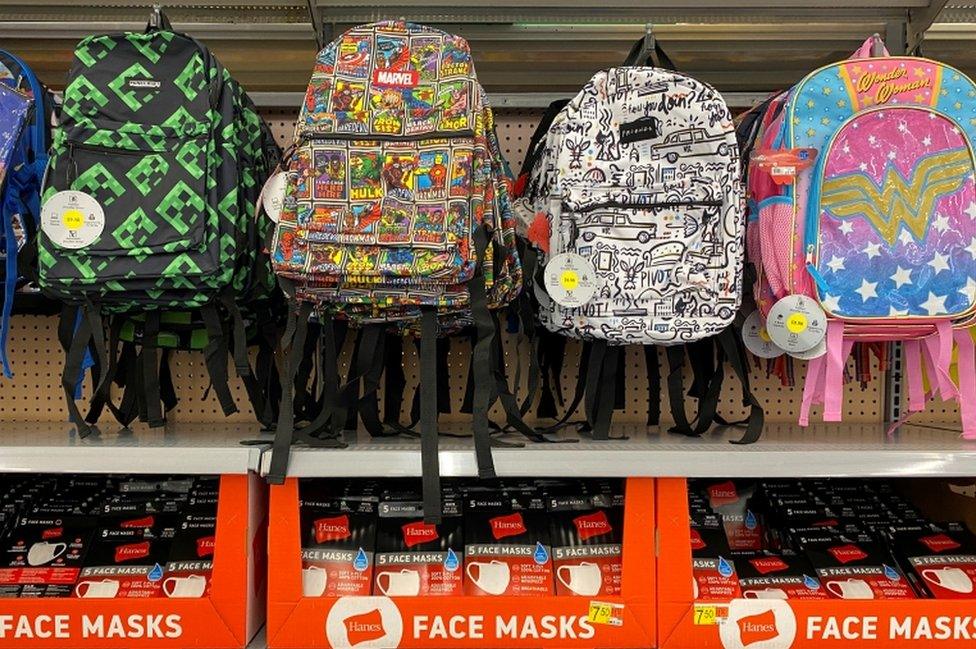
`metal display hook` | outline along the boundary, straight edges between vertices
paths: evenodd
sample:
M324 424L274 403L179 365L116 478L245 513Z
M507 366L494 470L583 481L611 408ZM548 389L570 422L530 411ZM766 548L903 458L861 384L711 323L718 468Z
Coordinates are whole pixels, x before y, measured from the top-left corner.
M885 45L883 40L879 33L874 33L871 38L872 43L871 48L871 57L882 57L885 53Z
M162 5L153 3L148 23L149 29L158 30L162 28L163 21L162 14Z

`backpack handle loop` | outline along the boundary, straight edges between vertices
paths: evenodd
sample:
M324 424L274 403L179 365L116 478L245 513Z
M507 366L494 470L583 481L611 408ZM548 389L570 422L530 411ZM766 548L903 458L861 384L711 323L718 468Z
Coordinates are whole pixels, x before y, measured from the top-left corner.
M171 23L169 19L162 10L161 4L153 4L151 12L146 26L145 33L150 33L160 31L173 31Z
M652 65L655 67L675 71L676 67L668 55L664 52L654 34L652 23L646 23L645 28L645 33L643 37L635 42L623 64L625 66L643 66Z
M862 44L850 57L850 59L876 58L881 57L886 57L890 55L881 36L877 33L875 33L865 40Z

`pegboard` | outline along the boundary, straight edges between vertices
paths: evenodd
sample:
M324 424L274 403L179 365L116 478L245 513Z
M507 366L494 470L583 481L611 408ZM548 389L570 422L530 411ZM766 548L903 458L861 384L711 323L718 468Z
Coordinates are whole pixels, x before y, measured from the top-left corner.
M14 316L9 346L16 377L4 381L0 390L0 418L15 420L64 420L67 416L60 381L64 355L57 341L57 317ZM253 421L242 386L234 378L232 388L241 412L225 419L213 394L205 395L209 382L201 353L175 352L171 362L174 381L181 402L169 416L171 422ZM803 364L797 363L795 387L782 387L776 377L768 377L757 367L753 368L752 385L755 396L764 405L767 422L795 422L801 399ZM501 147L513 170L519 169L532 133L541 115L541 110L496 110L496 120ZM648 393L643 351L633 346L625 351L625 407L614 414L614 421L641 423L646 419ZM863 389L856 382L848 385L845 392L845 422L880 422L883 418L883 377L875 370L875 379ZM467 340L452 340L448 359L453 413L459 410L468 372L470 354ZM728 368L719 411L729 420L745 416L738 383ZM291 143L296 110L277 110L263 112L278 142L285 148ZM513 377L520 359L524 386L528 364L528 344L514 336L506 336L504 348L509 377ZM570 401L575 387L580 345L571 342L568 346L562 385L565 401ZM413 345L405 345L405 373L407 377L406 410L417 382L417 360ZM667 391L661 395L662 422L668 422ZM442 421L468 421L465 415L442 414ZM341 357L343 368L347 366L351 348L348 344ZM668 371L662 351L658 359L664 377ZM112 415L105 413L102 422L110 425ZM819 418L819 410L815 407L813 417Z

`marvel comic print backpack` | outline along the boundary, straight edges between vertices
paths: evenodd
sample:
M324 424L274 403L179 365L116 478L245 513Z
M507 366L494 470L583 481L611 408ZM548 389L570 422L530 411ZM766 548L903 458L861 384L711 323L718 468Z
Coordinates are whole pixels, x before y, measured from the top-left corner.
M468 44L461 38L420 25L390 21L351 28L319 53L296 128L294 148L282 163L286 177L282 209L271 249L275 271L294 301L285 340L291 350L285 392L302 389L302 358L308 351L310 329L318 330L322 375L318 380L317 413L281 412L269 480L283 480L291 442L339 444L335 437L351 423L355 427L357 410L371 435L404 433L398 422L378 420L375 395L384 364L384 342L402 347L402 334L418 337L421 375L419 409L427 516L439 517L437 450L437 339L466 327L473 330L474 429L476 453L482 475L493 475L486 406L495 391L511 411L515 404L499 375L501 359L494 341L498 323L493 311L511 301L521 288L521 267L515 251L514 223L509 196L510 179L495 136L492 113L476 77ZM355 365L341 387L335 362L337 341L349 331L358 336ZM296 415L308 423L294 431Z
M666 346L670 369L668 385L676 432L697 436L721 418L714 413L725 360L729 361L742 383L751 414L745 441L756 441L762 428L762 411L748 389L748 376L742 361L741 340L732 327L741 299L744 233L744 206L738 148L731 115L721 95L710 86L673 70L639 65L638 42L627 65L598 72L556 116L548 130L527 185L532 223L526 229L540 253L544 281L534 283L542 324L547 330L586 341L586 386L587 417L596 437L606 437L613 402L611 384L620 366L620 345ZM684 412L685 395L682 378L686 350L697 373L693 395L699 397L700 416L690 423ZM657 374L655 350L647 350L649 384ZM658 60L668 61L654 43Z
M976 85L962 73L942 63L914 57L887 56L863 57L871 38L854 57L813 71L791 90L768 152L815 156L815 162L797 170L796 177L760 199L758 219L765 229L791 235L762 248L763 268L778 299L812 298L827 318L819 355L809 363L799 423L806 425L812 404L823 403L826 422L841 419L843 385L847 361L855 342L903 342L910 413L924 409L927 384L944 399L960 398L965 434L976 435L976 361L969 329L976 306L976 180L972 142L976 136ZM953 354L959 355L958 384L950 374ZM774 327L775 305L767 316L767 327Z

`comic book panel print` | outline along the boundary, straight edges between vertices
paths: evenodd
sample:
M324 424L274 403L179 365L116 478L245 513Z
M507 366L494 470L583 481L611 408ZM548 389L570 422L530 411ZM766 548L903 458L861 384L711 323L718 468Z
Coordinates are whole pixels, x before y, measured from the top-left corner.
M841 317L924 317L957 315L968 311L976 301L976 189L973 158L968 142L954 122L931 110L922 108L898 107L867 111L847 123L834 138L825 161L821 188L817 267L825 282L819 296L827 311Z
M406 96L406 123L405 134L410 135L434 131L437 127L437 115L435 111L436 89L434 85L421 84L409 90Z
M372 43L372 36L368 33L354 32L345 34L339 43L337 60L335 68L337 74L360 79L365 79L369 77L370 57L370 51Z
M472 75L472 61L469 47L465 39L452 35L445 35L440 62L440 78L467 76Z
M345 150L316 149L314 153L314 163L313 172L315 177L314 186L314 198L318 200L343 200L347 198L346 191L347 163Z
M459 150L455 149L451 166L449 195L452 197L464 197L469 196L471 192L472 176L472 162L473 152L465 150Z
M438 67L440 59L441 45L441 37L436 35L412 35L410 42L410 55L411 67L418 72L420 82L430 82L438 80Z
M411 225L414 221L416 208L413 204L399 201L392 197L383 200L382 213L378 228L379 242L384 245L409 245L411 238Z
M377 201L353 203L343 212L340 227L341 241L349 243L376 243L376 231L381 215L381 203Z
M445 132L466 130L473 127L469 120L470 84L467 80L441 82L438 93L437 103L440 113L438 129Z
M420 151L415 177L415 183L417 199L421 201L442 200L447 197L447 183L449 156L449 149L435 149Z
M405 150L403 151L388 151L384 153L382 175L384 194L405 201L415 201L414 191L415 187L415 174L418 156L414 151Z
M350 175L350 199L355 200L369 200L378 199L382 196L381 167L381 155L378 150L364 151L352 149L350 153L349 171Z

